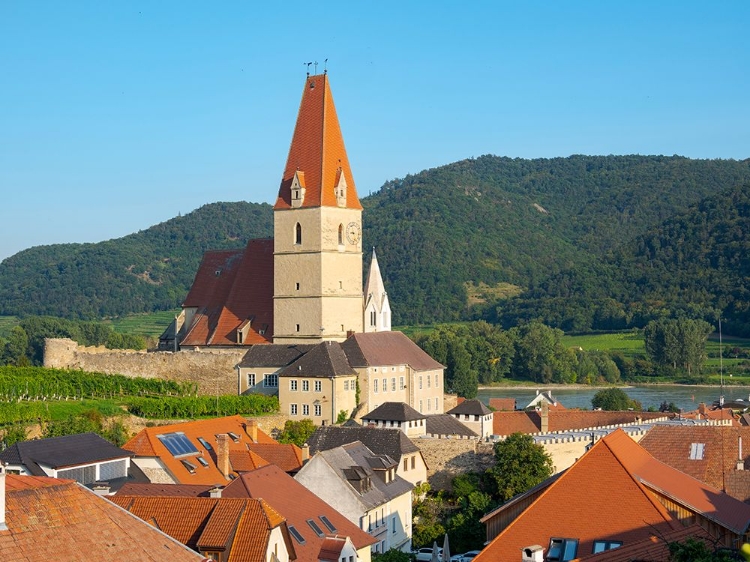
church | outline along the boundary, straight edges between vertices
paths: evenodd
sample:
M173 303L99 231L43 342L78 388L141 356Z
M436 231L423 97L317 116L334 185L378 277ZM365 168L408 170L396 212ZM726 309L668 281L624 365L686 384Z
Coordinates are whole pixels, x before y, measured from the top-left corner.
M238 393L258 392L278 394L282 411L292 418L310 418L318 424L334 423L357 413L362 414L385 402L401 401L426 414L443 413L443 368L400 332L391 332L391 309L374 248L371 257L368 274L363 287L362 209L337 116L327 73L306 76L294 133L274 208L274 238L250 240L244 250L206 251L179 316L161 338L161 349L249 349L237 367Z

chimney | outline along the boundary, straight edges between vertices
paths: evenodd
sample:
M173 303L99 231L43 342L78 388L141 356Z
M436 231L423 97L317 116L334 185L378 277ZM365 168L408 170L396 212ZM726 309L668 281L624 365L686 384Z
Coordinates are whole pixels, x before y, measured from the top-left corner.
M744 462L742 448L742 438L740 435L738 438L738 459L736 465L736 470L740 471L745 469L744 468Z
M212 488L209 490L209 494L211 498L221 498L222 496L222 488L219 486L215 486L217 487Z
M544 550L542 546L538 545L533 545L521 549L522 553L522 562L543 562L543 552Z
M309 460L310 454L310 449L308 443L304 443L302 447L301 446L302 456L302 461L303 463Z
M230 470L229 455L229 436L225 434L217 434L217 441L216 453L217 457L217 467L224 476L225 478L229 479Z
M258 425L257 420L249 420L245 428L246 432L249 437L254 443L258 443Z
M540 414L541 420L541 425L540 429L541 433L547 433L549 430L549 421L548 417L549 413L549 404L545 401L541 401L541 410Z
M6 522L6 471L4 463L0 462L0 531L8 530Z

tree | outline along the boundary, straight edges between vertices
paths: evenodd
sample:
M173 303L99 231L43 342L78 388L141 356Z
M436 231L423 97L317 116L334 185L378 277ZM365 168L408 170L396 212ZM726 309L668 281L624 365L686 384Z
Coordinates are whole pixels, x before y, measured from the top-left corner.
M409 553L393 548L392 548L382 553L373 553L372 558L372 562L411 562L411 557Z
M641 405L638 401L631 399L621 388L611 387L597 392L592 399L592 408L610 411L620 411L632 409L635 410L641 410Z
M14 326L12 329L8 339L0 353L2 359L2 363L17 366L23 366L29 363L27 354L29 342L28 336L25 330L20 326Z
M668 366L674 369L680 367L685 369L690 376L694 371L699 371L705 360L705 349L706 341L713 328L710 324L702 320L693 320L692 319L661 319L649 322L644 329L644 340L647 353L653 362L662 366Z
M279 435L277 441L281 443L293 443L300 447L304 445L312 434L315 432L316 427L311 419L303 419L298 421L288 420L286 421L283 429Z
M551 458L541 445L536 444L530 435L515 433L494 445L495 466L487 470L493 477L497 486L499 499L503 502L518 494L526 491L547 479L553 474L553 466Z
M544 383L554 382L561 383L569 383L576 382L575 364L576 359L573 351L566 348L562 343L563 332L537 322L533 322L511 330L515 344L515 352L512 372L517 376Z
M738 559L729 551L709 547L704 541L689 537L683 542L672 542L668 544L670 555L670 562L730 562Z

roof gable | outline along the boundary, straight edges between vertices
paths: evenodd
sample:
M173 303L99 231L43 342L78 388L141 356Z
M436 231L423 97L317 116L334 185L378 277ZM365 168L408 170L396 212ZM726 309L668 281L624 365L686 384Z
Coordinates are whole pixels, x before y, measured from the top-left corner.
M324 378L357 374L355 370L351 367L340 344L334 341L325 341L316 345L307 353L300 357L281 371L278 376L285 377L324 377Z
M381 331L383 332L360 333L354 334L341 344L353 367L408 365L417 371L434 370L442 369L445 367L433 359L402 332L394 331Z
M479 400L472 399L468 400L464 400L455 407L447 412L448 414L463 415L474 415L483 416L493 413Z
M362 209L357 194L354 181L339 124L327 74L307 76L294 132L276 203L275 210L292 208L291 189L295 176L300 177L302 171L302 182L306 192L302 203L302 207L338 206L335 189L339 184L339 178L343 175L347 180L340 185L346 188L345 207L352 209Z
M307 441L312 455L319 451L332 449L359 440L375 453L380 454L386 454L399 461L402 455L421 451L400 429L360 427L319 426Z
M183 308L197 308L195 317L181 341L181 345L192 346L217 345L247 345L270 342L273 334L273 239L256 239L250 240L243 251L213 251L205 253L191 288L183 304ZM242 325L246 334L240 343L237 330Z
M372 421L399 421L401 422L427 419L426 415L422 414L404 402L385 402L370 412L362 416L363 422Z

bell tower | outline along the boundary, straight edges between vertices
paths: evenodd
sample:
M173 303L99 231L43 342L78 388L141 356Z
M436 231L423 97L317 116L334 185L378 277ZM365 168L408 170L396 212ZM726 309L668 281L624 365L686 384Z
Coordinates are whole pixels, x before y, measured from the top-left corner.
M363 332L362 249L361 243L362 207L358 198L326 73L306 77L301 103L287 161L274 210L274 343L314 343L326 340L344 341L348 332Z

